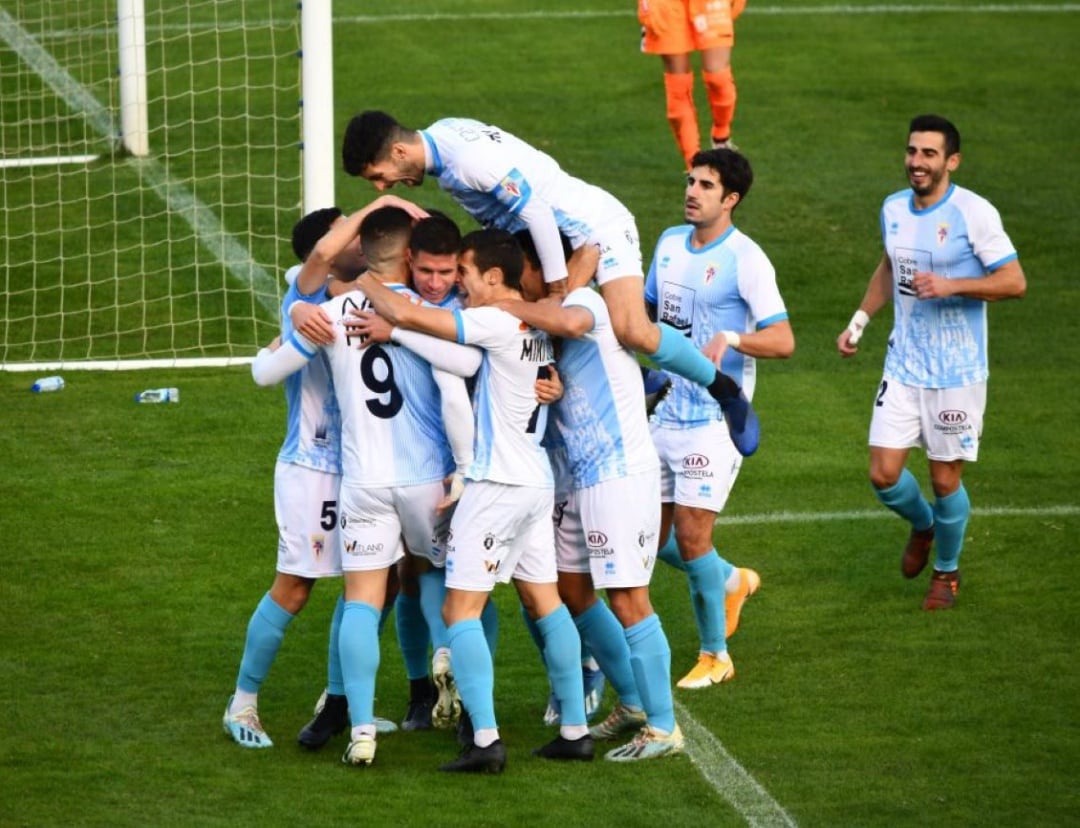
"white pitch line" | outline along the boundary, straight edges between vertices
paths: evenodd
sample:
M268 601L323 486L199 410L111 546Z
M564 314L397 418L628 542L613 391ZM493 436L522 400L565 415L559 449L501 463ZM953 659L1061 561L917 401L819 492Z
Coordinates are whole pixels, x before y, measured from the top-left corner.
M727 751L719 739L693 717L683 704L675 700L674 705L679 725L686 737L686 753L708 783L752 826L796 826L796 822L754 777Z
M895 517L892 512L883 507L879 509L829 512L795 512L783 511L735 516L718 516L714 525L752 525L776 523L804 523L849 520L875 520ZM973 508L970 513L975 517L1067 517L1080 515L1080 506L1067 504L1041 507L991 507Z

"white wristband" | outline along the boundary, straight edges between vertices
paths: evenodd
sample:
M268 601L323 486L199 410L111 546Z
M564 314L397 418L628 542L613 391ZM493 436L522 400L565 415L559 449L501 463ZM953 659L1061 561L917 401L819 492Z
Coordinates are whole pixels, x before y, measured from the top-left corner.
M733 331L723 331L722 333L727 342L728 346L737 350L739 347L741 342L741 338L739 334Z
M870 318L868 314L859 308L854 314L846 329L850 332L849 341L849 345L856 345L860 339L865 328L869 324Z

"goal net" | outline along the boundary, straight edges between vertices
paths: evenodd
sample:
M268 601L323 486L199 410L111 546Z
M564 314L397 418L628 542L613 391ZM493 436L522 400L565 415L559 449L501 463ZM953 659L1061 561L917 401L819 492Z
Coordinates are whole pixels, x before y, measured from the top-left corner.
M122 108L118 28L126 25L115 0L9 0L0 7L0 275L0 368L5 370L225 363L246 360L277 332L283 272L293 262L288 233L301 212L300 18L296 5L273 0L149 2L145 10L145 132L133 143L121 138Z

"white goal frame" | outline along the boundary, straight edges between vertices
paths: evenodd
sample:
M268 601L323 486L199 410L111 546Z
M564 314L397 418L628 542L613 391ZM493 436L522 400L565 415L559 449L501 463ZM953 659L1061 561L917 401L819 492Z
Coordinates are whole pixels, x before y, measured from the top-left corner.
M161 68L153 65L154 55L148 57L145 0L116 0L116 19L102 24L112 27L117 74L116 99L104 101L51 54L46 38L27 29L7 10L35 4L19 0L0 9L0 42L64 104L105 149L101 152L45 153L13 153L11 147L0 145L0 172L40 167L52 170L107 164L132 169L143 185L133 198L162 201L160 208L171 223L179 215L194 229L201 255L215 258L217 266L239 276L240 288L250 283L250 304L262 327L276 325L285 286L281 275L292 261L287 226L259 232L277 236L278 257L267 267L255 262L251 253L224 229L223 218L192 194L180 193L155 145L147 89L148 73ZM332 0L304 0L299 7L299 49L290 49L298 60L296 87L298 112L290 144L299 154L291 161L298 184L294 216L285 216L290 222L313 209L334 205L336 160L333 97ZM88 370L128 370L242 365L250 363L262 342L226 342L235 353L223 356L190 356L182 353L166 356L121 355L104 359L79 356L54 359L7 359L6 340L0 340L0 371L25 372ZM7 283L0 286L8 294L27 274L6 272ZM7 332L6 305L0 308L0 336ZM0 270L14 271L9 262L0 256ZM5 191L4 207L16 210L20 204L8 202ZM63 350L63 341L53 341L51 346ZM286 25L297 28L295 19ZM71 313L85 312L76 306Z

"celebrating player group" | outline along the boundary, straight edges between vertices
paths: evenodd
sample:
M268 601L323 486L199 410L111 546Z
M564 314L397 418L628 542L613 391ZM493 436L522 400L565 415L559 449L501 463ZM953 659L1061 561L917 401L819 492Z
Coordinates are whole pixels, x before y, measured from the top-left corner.
M495 125L451 117L410 130L382 111L364 111L349 122L341 149L344 169L384 190L433 178L479 225L463 235L451 218L387 193L349 216L332 207L305 215L292 233L298 264L283 303L281 335L259 353L252 370L258 384L286 383L288 428L275 471L275 511L280 534L275 580L251 617L235 688L222 720L226 733L241 747L262 748L273 744L258 715L258 693L293 618L302 610L317 579L341 578L345 588L332 616L325 688L298 742L316 750L347 729L346 765L372 765L379 738L398 729L456 728L457 754L439 761L441 771L501 773L507 765L493 673L499 618L490 596L497 583L513 583L552 692L544 719L559 729L532 753L541 761L589 761L603 741L605 760L631 762L676 755L685 748L672 693L714 687L736 676L728 644L763 577L754 567L733 565L716 551L715 526L745 458L758 451L761 429L752 401L758 359L790 358L796 343L775 271L764 251L732 222L754 179L748 158L728 144L688 155L682 223L662 233L646 273L632 213L613 195L565 172L552 157ZM936 534L939 546L926 609L952 607L959 582L957 563L968 509L959 469L976 452L985 396L985 301L1023 294L1023 271L992 207L947 180L959 161L959 136L944 118L913 121L907 152L911 189L886 201L882 219L886 253L838 349L850 357L869 318L896 293L897 321L871 427L871 479L883 502L913 523L902 572L914 578L926 564ZM669 642L648 590L657 559L685 571L700 643L698 660L673 686ZM382 625L392 610L408 679L407 713L400 724L374 716ZM929 506L902 464L911 445L927 446L938 501ZM662 400L647 411L643 361L659 368ZM596 722L605 681L615 693L612 708ZM943 409L971 412L964 422L941 420ZM944 243L919 229L936 221Z

